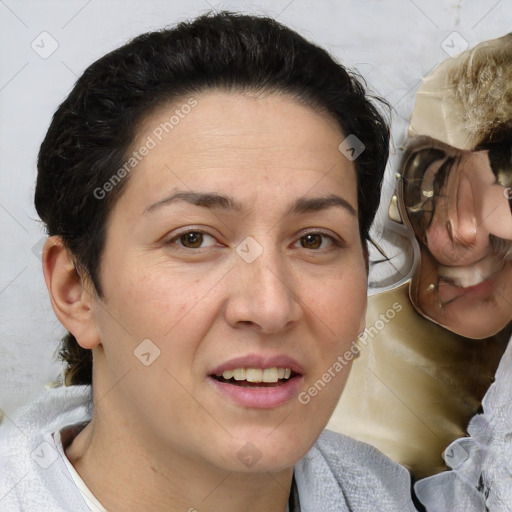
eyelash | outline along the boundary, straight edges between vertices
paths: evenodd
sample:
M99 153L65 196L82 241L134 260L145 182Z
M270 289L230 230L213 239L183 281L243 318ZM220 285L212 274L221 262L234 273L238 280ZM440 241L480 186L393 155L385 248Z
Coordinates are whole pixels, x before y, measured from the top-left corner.
M310 235L320 235L323 239L320 244L322 244L326 238L330 243L327 247L315 249L308 249L304 247L297 247L316 252L321 251L326 252L335 248L340 248L345 247L345 243L338 240L335 236L320 230L315 230L313 231L300 232L295 241L294 240L293 247L300 243L302 239ZM204 247L199 247L195 248L187 247L179 243L181 238L190 234L198 234L204 236L209 236L218 242L215 236L201 229L196 229L192 228L181 232L175 235L165 243L168 245L175 245L179 247L179 249L189 251L198 251L215 247L215 245Z

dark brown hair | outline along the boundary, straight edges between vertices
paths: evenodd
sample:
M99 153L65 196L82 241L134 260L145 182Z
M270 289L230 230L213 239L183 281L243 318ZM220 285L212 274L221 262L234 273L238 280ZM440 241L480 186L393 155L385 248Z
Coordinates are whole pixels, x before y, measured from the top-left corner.
M388 155L389 129L378 110L368 99L364 88L354 74L349 72L326 52L271 18L221 12L202 16L190 22L179 23L176 27L144 34L101 58L88 67L55 114L39 153L35 203L38 214L46 225L49 235L59 235L75 260L78 271L90 278L98 295L102 296L99 270L105 239L106 220L129 177L124 178L101 199L94 191L103 186L124 164L141 122L158 107L184 96L212 89L225 89L237 91L273 91L292 95L307 105L336 119L345 135L355 135L365 149L354 162L357 171L360 234L364 245L379 202L381 183ZM67 363L66 380L68 384L92 384L92 351L81 348L73 336L69 333L63 341L59 356Z

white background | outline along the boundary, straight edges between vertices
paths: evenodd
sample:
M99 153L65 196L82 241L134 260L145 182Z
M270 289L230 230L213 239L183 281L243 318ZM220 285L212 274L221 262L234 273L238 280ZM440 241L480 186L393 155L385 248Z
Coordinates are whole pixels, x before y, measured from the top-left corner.
M62 368L52 357L64 332L55 318L49 304L37 252L44 231L37 218L33 205L37 152L55 110L71 89L76 79L91 62L140 33L160 28L214 9L268 14L330 51L346 65L359 71L374 92L385 97L393 106L393 152L384 191L387 198L390 194L397 163L396 149L404 142L408 119L421 78L449 56L443 48L443 41L454 47L466 40L470 47L484 40L501 36L512 30L512 3L508 0L296 0L220 2L203 0L184 1L177 0L0 0L0 354L0 407L8 414L17 405L26 401L47 383L57 378ZM50 49L48 36L39 36L47 31L58 44L56 51L44 60L30 47L33 41L41 46L41 37L46 37L45 49Z

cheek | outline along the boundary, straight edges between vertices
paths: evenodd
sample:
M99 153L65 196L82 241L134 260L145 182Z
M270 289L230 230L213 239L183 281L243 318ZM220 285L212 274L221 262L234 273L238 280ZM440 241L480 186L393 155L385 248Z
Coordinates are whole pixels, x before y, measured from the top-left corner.
M192 273L173 269L168 265L134 262L130 265L120 265L114 270L111 266L111 273L105 281L104 289L107 300L104 308L100 308L100 325L105 347L105 353L111 367L117 367L117 372L132 370L131 379L136 382L135 389L144 381L144 386L155 391L155 401L161 384L170 387L168 374L159 370L166 368L170 370L173 375L178 373L176 369L190 368L194 354L204 334L210 327L216 313L215 306L208 291L212 287L211 278L200 279ZM147 367L140 364L141 360L134 357L141 346L152 358L154 347L141 344L149 339L159 350L155 363ZM174 391L180 391L178 385Z
M317 320L317 325L327 331L327 336L323 337L323 344L332 339L333 350L339 350L356 338L364 329L367 300L367 281L364 263L360 262L350 267L351 271L342 270L338 276L332 275L327 283L317 287L309 307Z
M161 363L167 364L187 359L187 354L192 355L199 342L211 326L218 314L220 302L214 286L219 279L215 272L208 272L200 277L193 272L174 268L167 265L119 265L105 280L106 311L101 311L101 324L102 338L111 346L115 346L115 350L125 350L129 361L136 347L144 340L150 339L161 351Z
M331 280L329 285L318 290L318 300L313 314L317 320L316 340L317 340L316 352L318 363L315 367L314 371L307 380L306 393L310 400L308 406L308 415L317 418L320 423L327 422L329 417L332 413L347 382L354 357L353 345L357 346L358 335L364 331L367 301L367 282L364 264L359 268L356 264L350 273L343 273L336 279Z

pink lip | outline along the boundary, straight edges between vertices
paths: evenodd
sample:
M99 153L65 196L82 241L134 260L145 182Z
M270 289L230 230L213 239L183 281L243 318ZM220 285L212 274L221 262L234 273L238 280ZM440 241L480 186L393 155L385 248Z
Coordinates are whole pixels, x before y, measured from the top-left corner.
M298 395L303 378L303 368L297 361L284 355L269 357L258 355L249 355L233 359L215 368L208 376L208 380L223 397L228 399L243 407L262 409L276 408L292 400ZM216 380L213 375L220 376L226 370L233 370L239 368L259 368L264 369L273 367L290 368L296 375L283 383L278 383L274 386L264 387L246 387Z
M278 384L274 387L243 387L225 382L220 382L210 376L208 378L217 391L221 394L223 398L227 398L244 407L250 408L265 409L276 408L294 399L298 394L303 377L298 375L291 378L283 384Z
M465 287L456 286L441 279L439 285L439 296L442 303L446 304L454 300L462 298L462 297L475 300L482 300L491 296L494 292L496 285L495 279L491 278L476 285L464 288Z
M229 370L233 370L239 368L259 368L263 369L275 367L290 368L295 373L302 375L304 371L301 365L296 360L284 355L281 355L269 357L261 355L252 354L250 355L238 357L220 365L208 373L211 375L221 376L224 371Z

